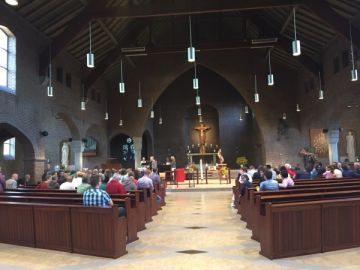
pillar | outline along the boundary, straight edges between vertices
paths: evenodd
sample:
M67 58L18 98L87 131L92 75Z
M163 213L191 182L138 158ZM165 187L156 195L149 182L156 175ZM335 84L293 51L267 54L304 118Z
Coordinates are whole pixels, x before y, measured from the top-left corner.
M74 153L74 162L75 170L81 170L83 166L83 160L82 153L84 149L83 142L80 140L73 140L71 143L72 152Z
M134 144L135 158L135 163L134 167L135 169L138 168L141 161L142 156L141 158L142 142L142 137L133 137Z
M339 139L340 135L340 133L338 129L334 130L329 130L327 134L327 138L329 150L329 163L337 162L339 161L338 146Z

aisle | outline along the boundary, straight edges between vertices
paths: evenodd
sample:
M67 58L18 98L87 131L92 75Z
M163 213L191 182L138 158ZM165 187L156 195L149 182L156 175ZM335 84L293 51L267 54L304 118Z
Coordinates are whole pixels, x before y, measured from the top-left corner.
M258 243L250 239L251 235L249 230L245 229L245 224L239 220L239 216L230 207L231 192L211 192L168 192L168 204L151 223L147 224L147 229L139 233L139 240L127 246L128 254L116 260L47 250L36 249L0 244L0 269L87 269L130 269L141 270L184 269L191 270L204 269L208 270L217 269L259 269L263 270L280 269L360 269L360 248L328 253L271 261L258 254L260 247Z

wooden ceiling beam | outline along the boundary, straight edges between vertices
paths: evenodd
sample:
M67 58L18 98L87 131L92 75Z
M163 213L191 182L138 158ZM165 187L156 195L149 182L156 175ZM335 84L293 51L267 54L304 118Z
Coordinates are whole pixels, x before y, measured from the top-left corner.
M153 17L174 16L192 15L225 12L231 12L243 10L262 9L277 7L293 6L298 4L298 0L218 0L202 0L194 1L189 0L185 1L180 1L178 6L174 5L174 1L157 1L157 2L145 5L136 5L121 7L106 7L99 10L94 10L92 15L98 18L120 18L124 19L145 18Z
M341 16L335 11L324 1L304 0L300 1L305 5L325 23L331 28L344 38L348 40L350 39L349 34L349 20ZM356 46L360 47L360 31L356 28L352 26L353 42Z

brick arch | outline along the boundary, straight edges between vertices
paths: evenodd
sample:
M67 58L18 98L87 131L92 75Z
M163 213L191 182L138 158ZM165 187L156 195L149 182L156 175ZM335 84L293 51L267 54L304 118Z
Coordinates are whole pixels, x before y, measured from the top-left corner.
M77 126L73 120L68 114L63 112L58 112L56 116L57 118L63 120L65 124L66 124L69 129L70 132L73 140L80 140L80 134L79 130Z

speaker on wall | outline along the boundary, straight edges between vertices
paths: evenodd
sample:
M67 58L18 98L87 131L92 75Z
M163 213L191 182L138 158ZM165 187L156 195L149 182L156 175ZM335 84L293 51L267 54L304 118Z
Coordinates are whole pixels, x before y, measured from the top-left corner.
M48 136L48 132L46 131L40 131L40 135L44 137Z

